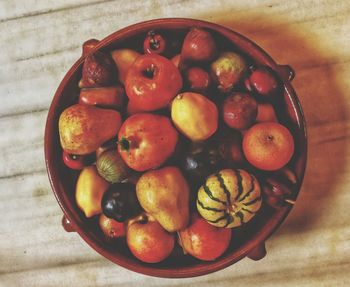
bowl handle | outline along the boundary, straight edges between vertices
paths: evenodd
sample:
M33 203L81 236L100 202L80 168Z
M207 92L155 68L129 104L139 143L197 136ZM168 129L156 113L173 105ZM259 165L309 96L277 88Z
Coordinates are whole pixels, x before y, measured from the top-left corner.
M249 258L256 261L261 259L265 257L266 256L266 252L265 243L266 242L261 243L252 250L250 252L247 256Z
M95 39L90 39L86 41L85 41L82 46L82 56L86 56L99 42L99 40Z
M292 67L288 65L278 65L278 72L281 77L286 81L290 81L290 82L294 79L295 75L295 73Z
M62 221L62 225L65 230L65 231L70 232L74 232L76 231L70 220L64 215L63 214Z

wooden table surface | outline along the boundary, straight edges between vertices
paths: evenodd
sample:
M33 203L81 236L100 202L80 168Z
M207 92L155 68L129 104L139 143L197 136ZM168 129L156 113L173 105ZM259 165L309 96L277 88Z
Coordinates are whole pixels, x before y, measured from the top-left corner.
M350 1L279 1L275 0L265 1L206 0L194 1L176 0L172 1L148 0L141 1L97 0L29 0L25 1L1 0L0 5L0 163L0 286L238 286L349 286L350 276L350 107ZM293 83L302 104L306 116L309 139L309 156L305 180L296 205L283 225L267 242L267 257L257 262L245 259L223 270L209 275L190 279L160 279L141 275L116 266L90 248L77 234L65 232L61 225L62 212L51 190L44 164L43 136L47 112L55 91L65 73L81 54L81 43L90 38L101 39L114 31L136 22L160 17L191 17L219 23L245 35L261 46L280 64L290 64L297 72Z

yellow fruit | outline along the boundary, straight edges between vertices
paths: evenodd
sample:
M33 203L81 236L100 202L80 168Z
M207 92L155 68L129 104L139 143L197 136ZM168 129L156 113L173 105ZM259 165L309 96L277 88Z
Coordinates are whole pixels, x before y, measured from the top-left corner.
M99 175L95 166L88 166L83 169L80 174L77 181L76 190L76 200L77 204L87 217L91 217L98 214L102 213L101 204L102 196L109 186L108 182Z
M218 111L216 105L206 97L198 93L186 92L175 97L171 106L171 117L177 129L187 137L193 141L202 141L207 139L214 134L218 126Z
M118 132L121 125L121 116L119 112L111 109L105 109L83 104L74 104L63 111L59 118L59 135L62 148L67 152L71 154L82 155L92 153L105 142L115 136Z
M197 203L197 209L201 216L214 226L231 228L240 226L253 218L260 208L262 201L260 185L256 178L251 174L241 169L224 169L215 174L213 174L207 178L205 183L201 186L198 192Z
M137 52L133 50L129 49L119 49L111 52L111 55L118 69L118 77L121 83L124 84L125 82L126 75L130 67L134 62L138 56L140 56L141 55Z
M141 176L136 185L136 191L139 202L145 211L156 219L164 229L171 233L182 229L187 226L189 219L189 201L190 191L186 180L179 169L176 167L170 166L155 170L148 171Z

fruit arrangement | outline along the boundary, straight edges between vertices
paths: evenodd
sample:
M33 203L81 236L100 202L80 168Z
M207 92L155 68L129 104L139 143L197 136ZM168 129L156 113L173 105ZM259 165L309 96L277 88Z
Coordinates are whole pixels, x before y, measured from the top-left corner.
M85 58L79 83L79 99L61 112L58 124L63 163L78 176L74 195L76 204L87 220L98 226L102 236L112 247L123 243L137 259L147 263L162 262L180 248L184 254L205 261L215 260L224 254L235 237L236 232L258 220L260 213L267 209L278 209L294 202L294 188L299 181L294 170L295 140L291 128L279 109L283 94L282 79L268 67L260 65L238 49L222 49L214 32L203 28L192 27L182 36L170 40L163 31L152 30L143 34L138 47L119 48L108 52L94 51L95 41L89 42L84 47Z

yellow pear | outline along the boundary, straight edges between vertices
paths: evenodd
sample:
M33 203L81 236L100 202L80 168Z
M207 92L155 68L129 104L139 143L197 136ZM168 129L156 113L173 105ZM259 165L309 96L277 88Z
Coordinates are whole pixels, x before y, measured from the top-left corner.
M104 193L107 189L110 184L99 175L95 166L88 166L83 169L79 175L77 182L75 196L78 207L82 210L87 217L91 217L98 214L102 213L101 205L101 201Z
M121 125L121 117L119 112L111 109L104 109L93 106L81 104L75 104L64 110L60 116L59 121L59 135L62 148L69 153L80 155L87 154L93 152L106 141L114 137L117 133Z
M188 225L189 219L189 187L183 175L177 167L165 167L160 169L148 171L141 176L136 185L136 191L139 202L143 209L157 220L161 224L163 228L169 232L174 232L183 229Z
M118 69L118 74L119 80L123 85L125 82L126 75L128 71L128 70L133 63L140 54L137 52L133 50L129 49L118 49L111 52L111 55Z

